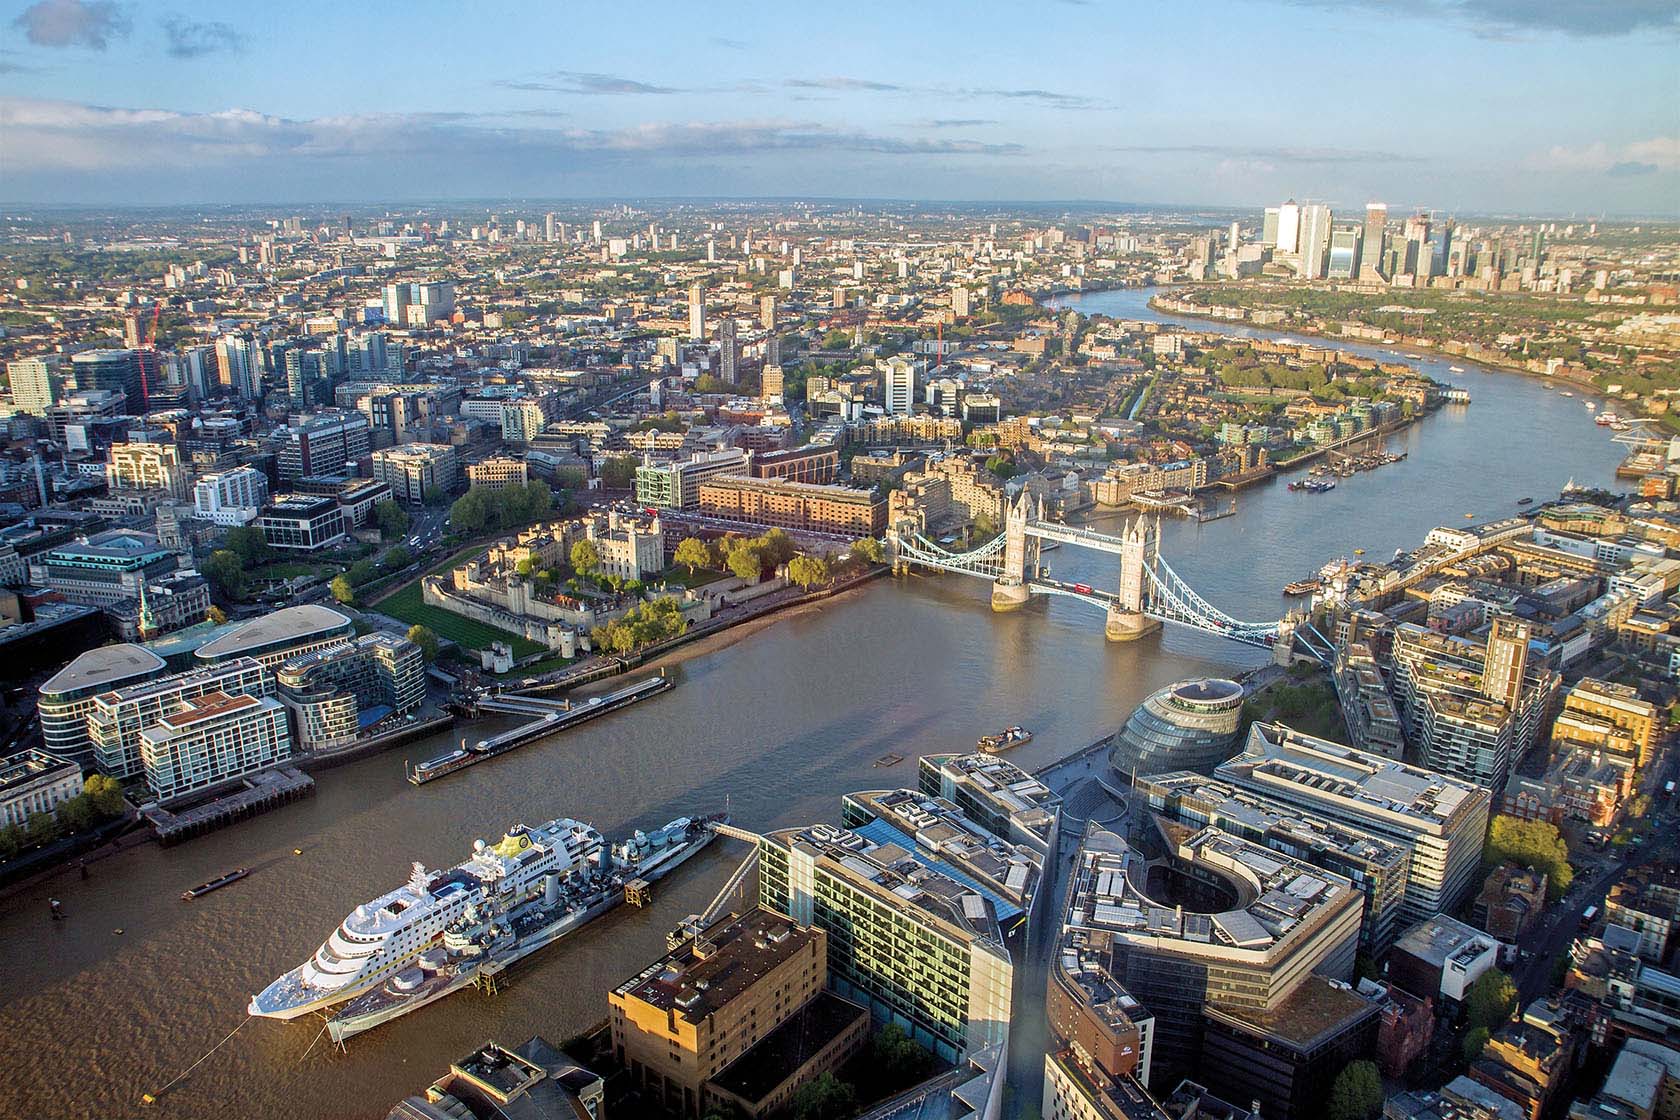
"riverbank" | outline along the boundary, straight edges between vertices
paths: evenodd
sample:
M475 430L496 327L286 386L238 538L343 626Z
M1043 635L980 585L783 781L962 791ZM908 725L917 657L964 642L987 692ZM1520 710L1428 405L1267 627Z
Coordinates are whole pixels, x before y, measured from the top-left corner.
M574 688L624 674L696 641L809 604L822 601L859 586L889 571L885 565L874 565L859 574L835 581L826 587L789 594L778 591L739 607L726 608L707 620L691 625L681 634L650 645L624 656L600 655L562 670L540 676L523 689L545 691Z
M1519 374L1547 384L1562 382L1584 395L1606 400L1611 399L1590 380L1584 380L1563 374L1549 374L1503 359L1455 352L1438 343L1408 337L1397 339L1357 339L1329 334L1318 324L1256 324L1245 318L1233 319L1184 307L1171 307L1158 304L1159 296L1151 296L1147 305L1157 313L1240 328L1270 331L1281 334L1306 334L1332 343L1355 344L1386 348L1402 347L1428 351L1439 359L1466 361L1503 372Z

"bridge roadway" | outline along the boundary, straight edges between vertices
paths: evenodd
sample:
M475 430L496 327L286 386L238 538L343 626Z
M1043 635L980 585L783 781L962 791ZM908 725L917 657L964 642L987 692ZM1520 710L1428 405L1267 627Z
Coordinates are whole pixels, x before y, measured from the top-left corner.
M1084 528L1034 520L1027 523L1025 530L1027 535L1116 554L1122 553L1124 542L1121 538Z

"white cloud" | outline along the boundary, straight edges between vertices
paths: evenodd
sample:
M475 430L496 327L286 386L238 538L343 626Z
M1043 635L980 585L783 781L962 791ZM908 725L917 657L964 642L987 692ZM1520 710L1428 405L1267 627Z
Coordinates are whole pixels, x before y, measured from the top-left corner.
M1532 170L1586 173L1607 173L1619 167L1646 166L1658 171L1672 171L1680 169L1680 137L1655 137L1617 146L1601 141L1579 147L1555 146L1529 160L1528 165Z

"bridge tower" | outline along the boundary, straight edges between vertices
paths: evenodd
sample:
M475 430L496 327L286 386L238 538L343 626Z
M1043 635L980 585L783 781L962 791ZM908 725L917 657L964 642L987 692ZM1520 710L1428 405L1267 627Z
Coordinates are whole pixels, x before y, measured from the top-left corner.
M1124 535L1121 556L1118 594L1109 607L1105 624L1105 637L1111 641L1133 641L1159 629L1162 623L1145 613L1149 604L1149 571L1158 550L1158 529L1155 522L1141 516L1129 523Z
M1006 512L1005 543L1002 573L993 585L991 597L992 610L1001 612L1019 609L1031 598L1030 580L1038 574L1039 549L1038 540L1026 532L1032 513L1032 503L1024 487L1018 499Z

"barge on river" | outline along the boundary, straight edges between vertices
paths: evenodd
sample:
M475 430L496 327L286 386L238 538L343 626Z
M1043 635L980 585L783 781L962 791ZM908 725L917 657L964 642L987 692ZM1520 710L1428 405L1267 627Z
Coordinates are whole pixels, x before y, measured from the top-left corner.
M521 696L492 697L477 702L480 709L535 716L533 720L509 731L469 746L465 738L457 749L415 765L408 772L408 780L415 785L421 785L522 746L534 740L549 736L651 697L673 686L671 679L662 675L646 679L613 692L579 702L550 700Z

